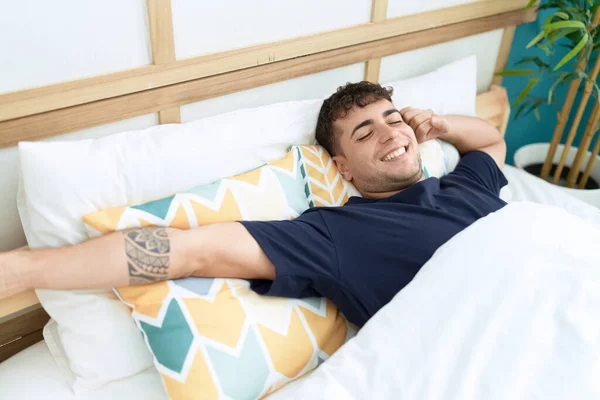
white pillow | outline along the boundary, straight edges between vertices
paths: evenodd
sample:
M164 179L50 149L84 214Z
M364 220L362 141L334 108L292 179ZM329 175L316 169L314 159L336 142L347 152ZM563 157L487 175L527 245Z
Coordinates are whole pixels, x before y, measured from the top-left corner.
M20 143L21 183L18 196L18 209L29 245L33 248L54 247L78 243L87 238L81 217L92 211L142 203L221 178L242 173L268 161L283 157L290 144L313 144L317 116L323 99L283 103L252 109L245 109L180 125L166 125L112 135L98 139L69 142L54 142ZM41 303L57 324L56 330L46 330L51 351L69 375L74 391L80 391L96 388L107 382L133 375L152 365L152 358L136 328L127 308L108 290L82 291L61 291L37 290ZM430 74L400 81L394 99L397 106L407 99L412 106L432 109L439 113L474 114L475 90L456 91L451 84L441 86L440 82L469 82L475 87L474 61L464 63L453 63ZM463 93L459 100L455 93Z
M476 116L477 78L477 57L473 55L468 57L455 61L431 72L416 77L383 83L384 86L390 86L394 88L392 99L395 106L399 109L409 106L424 109L429 109L438 114L452 114Z
M81 217L89 212L132 204L138 204L228 176L242 173L268 161L283 157L291 144L314 144L314 125L323 100L280 103L254 109L245 109L180 125L166 125L112 135L98 139L64 142L20 142L19 147L21 167L21 187L19 191L18 208L30 248L56 247L78 243L88 238ZM133 375L151 366L152 359L130 315L128 308L119 301L111 290L63 291L37 290L40 303L57 323L56 336L47 341L55 358L67 373L75 391L94 389L109 381ZM52 331L45 331L49 337Z

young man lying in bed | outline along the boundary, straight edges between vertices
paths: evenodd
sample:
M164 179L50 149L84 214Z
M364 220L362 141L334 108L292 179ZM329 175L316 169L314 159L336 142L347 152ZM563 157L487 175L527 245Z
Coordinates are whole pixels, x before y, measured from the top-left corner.
M168 228L140 228L111 234L69 247L0 254L0 291L27 288L73 289L118 287L186 277L226 277L250 279L252 288L260 294L289 297L325 296L331 299L351 322L361 326L412 279L438 248L470 224L505 205L498 195L500 190L507 182L501 170L505 157L505 144L499 131L481 119L462 116L442 116L410 107L398 111L391 102L391 91L376 84L361 82L342 87L323 103L317 123L317 139L330 153L344 179L351 181L364 197L353 197L342 207L310 209L293 221L243 222L215 224L185 231ZM455 171L441 178L424 178L418 144L436 137L453 144L463 156Z

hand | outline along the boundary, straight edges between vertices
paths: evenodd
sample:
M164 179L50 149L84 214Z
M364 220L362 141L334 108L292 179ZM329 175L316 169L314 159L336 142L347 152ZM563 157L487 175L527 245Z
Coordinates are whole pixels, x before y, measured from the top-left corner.
M439 115L435 115L430 111L418 109L410 107L407 107L400 110L401 117L414 131L418 143L422 143L426 141L442 137L450 130L450 125L447 119Z

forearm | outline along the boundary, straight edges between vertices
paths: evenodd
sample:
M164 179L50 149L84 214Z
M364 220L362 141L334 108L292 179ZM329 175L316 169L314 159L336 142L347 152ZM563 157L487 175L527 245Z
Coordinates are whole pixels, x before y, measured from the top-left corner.
M499 131L485 120L475 117L448 115L443 118L446 118L449 124L449 130L438 138L455 146L460 154L464 154L474 150L479 150L503 142L503 137Z
M154 228L140 228L110 234L75 245L57 248L27 251L16 251L0 254L0 292L7 290L32 288L68 290L73 289L84 289L107 288L147 283L180 277L190 271L194 264L190 263L187 239L177 229Z
M223 223L187 230L164 228L138 228L109 234L77 245L41 250L0 253L0 293L10 290L33 288L66 290L123 287L192 276L205 277L275 279L275 268L258 244L243 226L237 223Z

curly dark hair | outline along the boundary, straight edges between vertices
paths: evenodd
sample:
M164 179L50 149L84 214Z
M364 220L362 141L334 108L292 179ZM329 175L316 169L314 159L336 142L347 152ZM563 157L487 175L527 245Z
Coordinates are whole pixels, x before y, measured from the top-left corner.
M347 83L346 85L338 87L336 92L324 101L319 114L316 129L316 138L319 144L325 148L332 156L339 154L338 141L332 125L337 119L344 118L353 106L364 107L379 100L384 99L391 101L391 97L394 89L390 87L383 87L378 84L366 81L362 81L357 83Z

